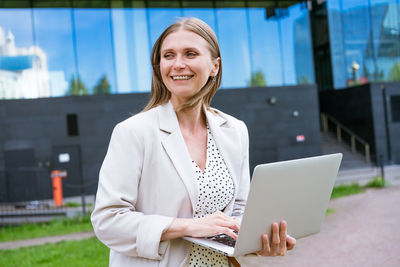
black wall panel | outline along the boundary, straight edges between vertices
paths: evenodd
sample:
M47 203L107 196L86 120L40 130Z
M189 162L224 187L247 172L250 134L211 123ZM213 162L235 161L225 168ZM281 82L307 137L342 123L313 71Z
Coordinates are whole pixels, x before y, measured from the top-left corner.
M392 96L399 95L400 83L396 82L386 82L382 83L373 83L345 89L341 90L319 92L320 106L320 110L331 115L369 143L371 146L372 159L376 161L382 155L384 161L388 163L389 156L388 153L386 126L388 128L390 141L390 151L392 163L400 163L400 123L393 120L391 111L390 100ZM383 100L382 88L386 89L388 125L385 124L385 116Z
M51 187L50 174L53 148L59 146L80 146L81 168L86 193L95 194L97 187L98 173L107 148L113 127L119 122L141 111L147 103L150 94L144 93L137 94L103 95L23 100L0 100L0 170L4 167L4 150L19 146L23 147L28 145L34 149L35 153L37 169L37 175L40 186L38 195L36 199L51 198ZM250 145L250 160L251 172L256 164L316 155L321 154L321 145L317 91L314 85L301 86L249 88L218 91L212 103L213 106L244 121L249 129ZM68 135L67 114L77 114L78 135ZM304 135L305 141L300 143L296 141L296 135ZM276 103L272 105L267 102L272 98L276 98ZM12 199L18 199L17 195Z

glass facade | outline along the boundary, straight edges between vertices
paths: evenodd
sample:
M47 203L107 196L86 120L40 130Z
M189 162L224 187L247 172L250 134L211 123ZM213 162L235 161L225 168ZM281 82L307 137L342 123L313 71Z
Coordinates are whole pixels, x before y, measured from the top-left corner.
M57 5L49 7L48 1L0 1L0 99L51 97L91 94L145 92L150 90L151 76L150 52L154 43L162 31L179 17L197 17L208 23L215 31L219 39L222 57L223 71L222 89L226 89L259 86L275 86L314 83L313 62L309 15L307 6L295 0L280 8L271 8L276 1L100 1L90 1L102 3L91 7L88 1L56 1ZM82 2L87 2L85 6L80 6Z
M339 88L370 82L383 81L400 81L400 0L356 0L352 1L342 0L328 0L327 3L329 26L334 87Z

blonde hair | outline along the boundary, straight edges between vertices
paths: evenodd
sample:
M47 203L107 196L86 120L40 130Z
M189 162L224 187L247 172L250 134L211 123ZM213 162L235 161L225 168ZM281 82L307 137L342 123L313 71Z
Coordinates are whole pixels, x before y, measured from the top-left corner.
M152 49L151 56L151 60L153 71L151 89L151 96L149 102L143 111L149 110L159 105L164 104L169 101L171 94L163 82L160 70L161 48L163 42L169 34L181 30L186 30L191 31L197 34L207 41L212 59L216 59L221 57L217 38L213 30L203 21L197 18L182 18L171 25L159 36ZM221 62L219 62L219 70L215 76L216 77L210 77L201 90L190 98L187 102L178 107L176 111L193 108L200 104L205 104L206 108L210 110L210 103L217 90L221 86L222 70Z

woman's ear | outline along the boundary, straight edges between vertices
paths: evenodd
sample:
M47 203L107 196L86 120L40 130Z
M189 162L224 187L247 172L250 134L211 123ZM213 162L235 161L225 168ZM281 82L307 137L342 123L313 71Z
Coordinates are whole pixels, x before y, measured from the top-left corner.
M216 76L218 74L220 63L220 57L219 57L213 60L213 68L211 72L211 76Z

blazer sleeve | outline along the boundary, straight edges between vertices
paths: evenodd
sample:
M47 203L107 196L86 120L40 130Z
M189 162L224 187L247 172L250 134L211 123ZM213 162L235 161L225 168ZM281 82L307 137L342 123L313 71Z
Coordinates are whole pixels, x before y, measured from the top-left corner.
M250 182L249 159L249 140L248 131L246 126L244 122L240 121L240 135L242 147L242 159L240 171L239 176L240 174L239 182L238 191L233 208L232 216L238 217L242 216L244 211L249 191Z
M124 122L119 124L114 128L106 156L103 162L100 172L95 208L91 216L92 223L97 237L107 246L111 249L120 253L130 256L134 256L157 260L161 260L168 246L168 241L160 242L162 233L167 230L172 222L173 218L159 215L146 215L141 212L137 211L135 207L138 194L138 187L141 177L141 173L144 157L144 143L139 141L132 128Z

